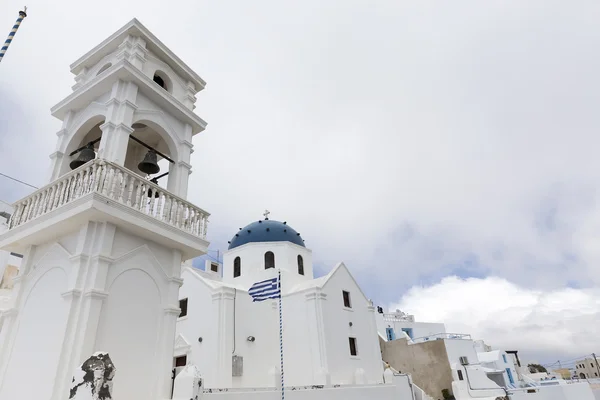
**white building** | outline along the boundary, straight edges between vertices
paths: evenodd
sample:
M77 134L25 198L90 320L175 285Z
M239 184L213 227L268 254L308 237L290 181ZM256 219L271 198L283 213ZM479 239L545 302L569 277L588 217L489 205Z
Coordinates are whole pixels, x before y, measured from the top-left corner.
M483 341L479 340L474 342L477 353L477 358L480 364L486 368L488 377L498 384L499 386L509 388L515 388L519 387L519 376L517 372L517 367L514 362L512 357L504 351L500 350L495 350L486 345Z
M337 384L383 384L383 371L373 305L361 290L344 264L340 263L326 276L314 279L311 251L305 247L302 238L295 230L284 222L265 219L248 225L236 234L223 258L223 271L212 271L208 262L207 273L187 266L182 273L184 283L180 291L183 315L178 319L174 366L183 366L186 362L196 365L204 378L205 387L229 388L273 386L275 373L279 370L279 322L277 300L254 302L247 292L252 284L276 276L281 270L283 317L285 376L286 385L295 386Z
M404 332L411 340L427 340L431 337L434 338L438 335L447 333L443 323L415 322L415 317L398 310L393 313L386 313L382 307L377 307L376 321L378 333L387 340L393 340L402 336Z
M584 359L576 361L575 368L575 373L579 378L583 379L596 378L600 377L600 372L599 374L600 368L596 363L593 357L589 357Z
M96 351L108 351L122 378L114 381L114 395L116 399L139 400L165 399L171 396L171 366L176 319L179 314L178 297L182 261L204 254L209 243L205 240L208 213L186 201L193 136L204 129L206 123L193 112L196 93L204 87L205 82L141 24L134 19L71 65L76 83L71 94L52 108L52 115L63 122L55 151L51 155L50 179L48 184L15 204L8 230L0 235L0 249L24 255L8 308L2 312L3 326L0 335L0 399L68 399L73 370ZM158 153L163 172L168 171L165 188L152 183L147 175L159 176L152 159ZM148 163L140 164L148 148L155 149L144 158Z

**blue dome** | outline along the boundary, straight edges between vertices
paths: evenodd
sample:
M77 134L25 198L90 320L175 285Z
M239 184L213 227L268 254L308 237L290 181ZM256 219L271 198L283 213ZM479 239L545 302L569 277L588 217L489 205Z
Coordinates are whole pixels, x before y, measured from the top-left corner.
M231 240L228 249L232 249L248 243L267 242L282 242L287 241L303 247L305 247L304 242L299 233L289 226L285 222L281 222L267 219L251 223L239 231Z

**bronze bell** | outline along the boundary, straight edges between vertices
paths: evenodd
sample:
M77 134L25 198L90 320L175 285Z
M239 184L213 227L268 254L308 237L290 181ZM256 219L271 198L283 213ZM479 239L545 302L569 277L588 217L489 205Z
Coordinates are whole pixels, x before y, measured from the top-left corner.
M149 150L143 160L143 161L138 164L138 167L140 171L145 173L149 175L158 173L161 170L157 163L157 153L153 150Z
M152 197L152 192L153 188L149 188L147 194L148 197ZM156 178L152 179L151 178L150 182L155 184L158 185L158 179ZM154 196L156 198L160 197L158 191L155 191Z
M73 170L87 163L95 158L95 154L93 144L89 143L85 148L81 150L78 157L70 163L70 168Z

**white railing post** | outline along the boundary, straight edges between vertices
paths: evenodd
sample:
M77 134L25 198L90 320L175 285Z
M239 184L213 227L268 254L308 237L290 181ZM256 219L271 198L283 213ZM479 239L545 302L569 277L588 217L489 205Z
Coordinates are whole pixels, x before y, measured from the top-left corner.
M62 206L93 192L102 195L141 212L151 217L198 237L205 238L208 224L208 213L163 189L146 179L120 166L101 159L97 159L67 174L13 205L15 210L9 221L9 229L13 229L18 226L33 220Z

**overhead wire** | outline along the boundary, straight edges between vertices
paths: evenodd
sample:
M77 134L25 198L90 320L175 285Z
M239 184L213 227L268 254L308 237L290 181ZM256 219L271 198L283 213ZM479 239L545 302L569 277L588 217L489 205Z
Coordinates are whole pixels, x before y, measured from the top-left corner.
M0 176L2 176L4 177L12 180L30 187L35 189L39 189L39 188L23 181L8 175L4 174L0 172Z

